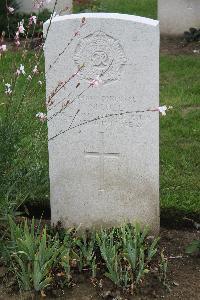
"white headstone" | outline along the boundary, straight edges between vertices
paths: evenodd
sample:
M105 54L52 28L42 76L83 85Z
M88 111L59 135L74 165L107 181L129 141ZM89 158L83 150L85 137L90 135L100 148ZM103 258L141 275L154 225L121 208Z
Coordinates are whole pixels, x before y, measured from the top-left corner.
M81 224L85 228L116 225L126 221L137 221L143 224L147 224L156 232L159 228L159 117L157 112L152 112L148 110L159 106L159 26L158 21L134 16L115 14L80 14L55 18L49 31L45 47L47 98L57 89L52 100L53 104L49 105L48 120L50 189L52 220L54 224L61 221L64 226L68 227ZM99 86L95 87L90 83L99 76L102 82ZM66 84L68 78L77 72L82 65L81 71ZM45 32L50 24L45 23ZM83 23L85 17L85 26L79 25Z
M57 0L57 3L55 7L56 0L51 0L48 4L47 0L17 0L17 2L19 6L19 12L28 13L33 13L31 12L39 13L37 12L44 10L42 9L47 9L51 11L54 11L54 7L56 13L59 13L63 14L68 13L68 14L72 12L72 4L73 0ZM39 10L37 4L41 4L41 8Z
M183 35L184 31L187 31L190 27L200 28L200 0L158 0L158 17L160 21L160 26L161 34L170 35Z

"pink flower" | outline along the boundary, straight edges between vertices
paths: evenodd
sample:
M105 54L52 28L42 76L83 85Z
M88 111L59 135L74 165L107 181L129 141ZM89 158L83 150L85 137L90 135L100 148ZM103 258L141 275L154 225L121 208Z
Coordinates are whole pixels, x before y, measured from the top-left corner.
M37 20L37 16L31 16L29 19L29 25L32 25L33 23L36 24Z
M4 44L0 46L0 52L5 52L7 48L5 44Z
M7 48L6 45L2 45L2 50L5 51L6 51Z
M22 34L24 34L25 30L24 25L24 20L22 20L18 25L18 32Z
M18 48L20 45L20 41L18 39L15 43Z
M21 72L20 71L18 68L16 71L16 75L19 76Z
M99 74L96 78L96 79L90 81L90 86L94 87L98 87L99 85L103 83L103 82L100 77Z
M14 38L16 46L19 47L20 43L19 36L19 32L17 31Z
M47 115L44 113L40 112L36 114L36 118L40 118L38 119L42 122L45 122L47 119Z

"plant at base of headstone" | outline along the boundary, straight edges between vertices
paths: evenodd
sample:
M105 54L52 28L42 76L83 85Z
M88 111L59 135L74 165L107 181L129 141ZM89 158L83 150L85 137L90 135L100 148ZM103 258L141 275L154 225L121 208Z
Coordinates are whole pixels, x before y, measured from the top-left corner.
M157 254L157 250L158 238L147 237L149 231L146 226L143 231L138 223L134 226L127 224L123 224L118 230L114 229L110 231L108 230L101 230L101 232L97 234L97 239L101 254L102 258L106 264L107 270L105 276L109 278L115 285L124 289L131 291L138 287L142 283L144 279L146 274L150 273L151 269L151 263ZM150 239L153 242L149 242Z
M70 255L71 249L65 246L65 242L64 241L63 250L63 251L60 256L60 264L63 269L64 272L58 272L56 275L62 279L62 280L59 281L59 283L62 289L65 286L69 287L71 283L72 276L71 275ZM68 244L67 246L69 246Z
M194 28L190 28L189 31L185 31L184 34L184 39L188 42L199 42L200 40L200 29Z
M141 229L140 225L125 224L120 227L116 227L109 229L103 229L97 232L93 231L90 233L80 235L72 229L59 232L41 225L41 220L39 223L33 220L30 222L25 219L20 224L16 224L10 216L9 218L10 239L7 243L7 251L10 259L9 264L18 281L20 290L25 291L33 290L44 295L56 287L61 289L73 286L73 281L79 273L90 275L92 283L98 282L98 277L105 273L105 276L121 289L132 294L140 287L144 285L145 281L151 276L157 276L164 286L167 286L167 260L161 252L161 261L159 261L157 247L158 239L148 236L148 232L147 228Z
M29 226L27 219L19 225L15 224L12 218L9 218L9 223L11 235L11 240L7 247L13 267L13 269L17 277L20 289L26 291L34 290L38 292L40 291L43 292L51 284L52 280L52 272L53 268L57 265L60 258L61 251L63 250L57 237L53 238L48 235L46 227L42 228L40 224L36 225L34 218Z
M95 277L96 275L96 263L95 251L96 237L95 233L92 233L88 238L85 232L81 237L77 238L75 243L77 250L74 250L74 254L76 254L77 260L77 264L80 272L84 270L88 270L89 269L92 273L92 277Z
M120 287L124 287L127 288L128 284L130 281L129 273L123 257L119 254L120 242L116 240L115 235L115 230L109 231L101 229L100 233L97 233L97 239L98 245L100 249L101 255L106 264L107 270L105 274L105 276L109 278L114 284Z
M170 291L170 288L168 283L167 282L167 276L168 262L167 257L164 256L164 252L162 249L160 256L159 273L158 277L160 281L167 290Z
M136 285L138 285L142 279L144 275L148 273L149 272L148 265L156 254L157 254L157 250L158 238L157 239L155 238L151 244L146 244L145 240L147 237L149 231L147 227L144 228L142 232L140 225L136 223L133 230L130 226L126 225L121 228L122 232L123 248L123 253L126 258L131 266L133 273L137 274L135 277ZM144 254L147 253L146 255Z

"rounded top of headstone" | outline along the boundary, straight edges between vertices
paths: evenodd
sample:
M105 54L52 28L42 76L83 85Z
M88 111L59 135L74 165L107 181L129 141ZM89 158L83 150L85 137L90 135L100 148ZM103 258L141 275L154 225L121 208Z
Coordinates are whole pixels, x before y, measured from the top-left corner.
M148 18L133 15L114 13L82 13L78 14L73 14L61 16L57 16L52 19L52 22L58 22L67 20L80 19L84 18L89 19L113 19L127 21L131 21L135 23L141 23L145 25L153 26L155 27L159 25L159 21ZM51 20L47 20L44 25L49 23L50 21Z

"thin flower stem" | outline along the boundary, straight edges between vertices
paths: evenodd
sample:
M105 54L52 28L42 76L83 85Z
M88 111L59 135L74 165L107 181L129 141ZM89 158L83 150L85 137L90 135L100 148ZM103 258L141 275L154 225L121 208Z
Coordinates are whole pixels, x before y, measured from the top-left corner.
M78 109L71 122L69 128L68 126L68 131L70 129L76 117L80 111L80 109Z
M65 110L68 106L68 105L72 104L75 100L84 94L92 85L90 83L84 90L75 97L74 98L74 99L69 102L67 106L62 107L60 110L55 113L49 118L46 120L49 121L53 119L53 118L57 116L57 115Z
M89 88L93 87L94 83L93 85L93 82L90 82L90 83L81 93L76 96L75 96L73 100L69 101L68 105L65 106L61 108L58 112L54 113L51 117L46 120L49 121L55 117L60 113L63 111L71 104L75 101L86 92ZM100 74L100 78L101 77L109 70L113 63L113 59L110 64L106 70ZM58 91L61 89L62 89L63 86L61 86ZM56 94L53 94L53 98L55 95ZM84 66L85 65L81 66L84 67ZM79 70L81 68L80 66ZM57 92L56 93L57 95Z
M33 40L35 32L36 27L36 23L34 23L34 27L32 32L31 41L32 44Z
M68 99L71 95L73 93L71 92L70 92L67 97L67 99L66 98L66 97L59 101L54 105L49 107L48 109L49 111L58 106L59 104L64 103L64 101ZM69 103L68 101L67 106Z
M8 4L7 0L6 0L6 4L7 16L7 27L9 38L10 40L10 21L9 17Z
M46 38L47 38L49 31L52 21L55 11L57 3L58 3L58 0L56 0L54 4L53 11L51 16L49 25L47 29L47 31Z
M52 91L47 101L47 106L49 106L49 107L53 104L52 100L55 95L70 82L81 70L84 66L80 66L82 67L79 67L77 71L65 81L60 85L59 83L58 85L53 92Z
M48 69L45 73L45 76L57 62L61 56L62 55L64 54L67 49L78 35L77 33L81 31L78 31L87 23L83 23L83 21L82 21L79 27L79 28L74 34L71 38L70 40L64 48L58 55L55 60L54 60L52 64L51 63Z

